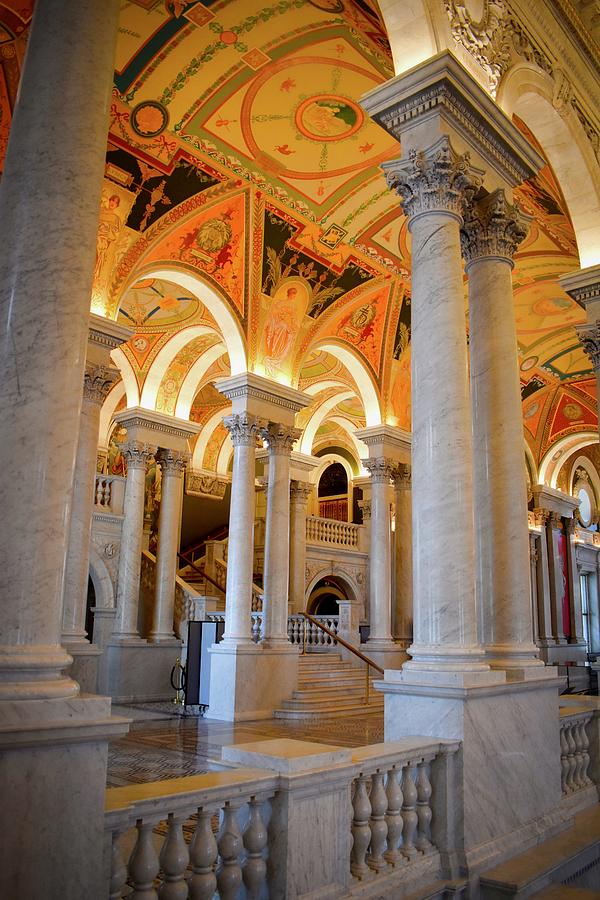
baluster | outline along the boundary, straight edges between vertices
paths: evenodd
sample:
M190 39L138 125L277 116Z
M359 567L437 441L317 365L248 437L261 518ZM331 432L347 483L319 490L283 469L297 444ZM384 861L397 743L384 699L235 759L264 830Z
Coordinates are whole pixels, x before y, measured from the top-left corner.
M130 900L157 900L157 894L154 888L154 881L159 872L159 860L154 846L153 833L154 823L138 820L136 824L138 835L137 840L129 861L129 874L133 890L129 896Z
M368 866L378 872L385 867L386 863L383 857L383 853L386 847L386 843L388 830L385 818L388 803L383 781L384 776L382 772L377 771L372 775L370 796L371 808L370 826L371 830L371 842Z
M587 722L583 719L580 724L580 742L582 757L582 766L581 775L583 786L589 786L592 782L588 774L589 764L590 766L589 741L586 728Z
M561 782L562 792L566 794L569 790L567 783L567 778L569 770L568 749L568 743L566 737L566 725L562 723L560 730L561 767Z
M403 799L402 813L403 821L403 839L402 852L405 857L412 858L417 854L417 850L415 846L415 838L418 822L416 810L417 791L414 779L414 772L415 768L413 764L409 763L403 769L402 785Z
M430 837L430 828L432 816L432 812L430 804L432 793L432 787L428 775L427 769L428 765L426 761L422 760L418 766L416 783L417 795L417 805L416 809L418 824L417 838L415 844L416 848L420 851L424 853L430 852L432 848Z
M259 621L257 617L253 615L251 621L252 622L251 635L252 641L257 644L259 640Z
M242 874L239 859L242 848L242 838L236 816L237 810L227 802L222 810L223 820L217 843L221 864L217 871L217 883L220 900L235 900L242 881Z
M169 813L168 822L168 833L160 854L160 866L164 874L163 883L159 891L159 900L185 900L188 896L188 887L185 879L185 875L189 860L189 851L183 835L183 823L189 817L185 814L176 815Z
M574 722L572 726L572 734L575 747L575 767L573 775L573 781L576 790L582 788L584 784L581 773L583 768L583 757L581 751L580 722Z
M366 862L366 855L371 839L371 830L369 824L371 813L371 805L367 791L366 782L368 778L364 775L360 775L355 784L355 790L353 800L353 820L351 829L353 840L353 844L351 856L351 874L362 881L370 872L369 867Z
M400 810L403 802L402 792L398 780L398 773L393 767L388 773L386 786L387 804L386 822L387 826L387 849L383 856L391 865L395 866L403 863L403 858L399 850L403 824Z
M575 742L572 733L572 726L569 722L566 729L566 737L568 749L568 760L569 766L566 779L569 792L575 791L576 787L574 780L574 776L576 768L575 748Z
M216 840L211 826L211 811L200 808L198 812L198 818L196 827L190 847L190 859L193 873L189 884L190 900L212 900L216 890L217 880L214 870L218 853Z
M96 479L95 500L95 505L100 506L102 505L102 496L103 492L102 479L98 478Z
M127 877L127 869L123 857L120 844L120 839L123 831L117 829L112 832L111 863L111 871L109 887L109 900L120 900Z
M243 834L243 840L247 853L247 860L243 869L243 879L246 887L248 900L258 900L266 874L266 863L263 857L263 852L267 844L268 836L266 827L261 816L260 803L253 796L249 802L249 819Z
M112 502L112 480L105 480L104 504L107 508L111 508Z

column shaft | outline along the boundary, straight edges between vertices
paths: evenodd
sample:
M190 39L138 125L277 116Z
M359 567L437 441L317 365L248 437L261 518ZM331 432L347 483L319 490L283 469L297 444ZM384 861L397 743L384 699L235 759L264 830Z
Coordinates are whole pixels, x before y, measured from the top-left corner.
M413 622L412 605L412 511L410 466L403 465L395 474L395 500L396 504L395 525L395 599L392 631L395 640L401 643L403 647L408 647L412 640L412 628Z
M300 435L300 430L276 423L270 423L261 433L269 448L269 467L267 499L265 546L263 639L266 644L288 644L287 628L289 583L290 521L290 456L293 444Z
M292 613L297 613L305 610L306 564L306 537L307 503L313 488L310 484L292 480L290 491L290 540L289 544L290 560L290 578L289 585L290 607Z
M383 458L370 458L364 462L371 475L371 500L369 592L369 618L370 622L369 649L377 649L378 645L391 646L393 642L391 632L391 533L390 510L390 482L393 472L393 463Z
M183 481L188 455L176 451L160 450L156 457L162 471L161 494L158 528L158 543L156 561L155 586L155 600L152 629L149 638L154 642L174 640L173 625L178 551L183 501Z
M123 447L123 453L127 462L127 473L124 504L124 512L118 570L117 607L114 636L120 640L139 640L138 617L144 513L145 485L146 464L149 456L154 453L156 448L137 442L131 442Z
M255 416L235 414L224 418L224 423L230 432L234 448L231 494L227 566L226 609L226 623L224 641L230 644L251 644L251 620L253 569L253 537L255 506L255 452L260 422Z
M481 626L481 638L491 667L510 669L542 665L533 642L527 509L527 492L520 388L511 273L512 261L508 255L475 255L485 252L505 250L493 233L490 240L485 207L480 219L469 225L473 258L466 264L469 280L470 360L474 453L474 498L476 549L476 587ZM496 203L493 227L497 230L499 222L506 243L506 229L519 227L518 209L507 205L499 191L500 197L489 195ZM512 242L514 248L527 231L523 227ZM482 247L485 238L489 239L490 247Z
M22 686L21 696L66 696L77 691L75 683L59 674L70 660L60 645L65 560L79 420L98 214L106 147L108 101L110 96L118 7L115 0L100 5L92 0L39 1L36 7L0 188L0 413L4 436L0 446L0 497L4 520L9 524L0 543L0 679Z

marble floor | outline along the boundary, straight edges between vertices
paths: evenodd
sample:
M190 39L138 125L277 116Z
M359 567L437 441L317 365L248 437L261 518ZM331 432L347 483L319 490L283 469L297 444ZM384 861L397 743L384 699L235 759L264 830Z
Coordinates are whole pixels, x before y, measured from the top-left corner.
M182 718L165 711L165 704L146 704L142 706L113 706L113 713L133 719L128 736L110 743L107 784L113 787L204 773L222 768L219 763L222 745L263 740L276 737L296 738L342 746L361 746L383 741L383 713L321 721L307 720L303 721L267 720L238 723L219 722L201 718Z

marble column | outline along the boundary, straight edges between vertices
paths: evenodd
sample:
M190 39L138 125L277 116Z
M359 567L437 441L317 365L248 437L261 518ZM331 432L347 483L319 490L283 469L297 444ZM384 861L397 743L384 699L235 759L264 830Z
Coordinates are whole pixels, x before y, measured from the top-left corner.
M535 580L536 590L535 594L538 626L538 639L542 658L548 660L548 650L555 642L553 637L551 611L550 586L548 554L547 522L550 514L547 510L536 508L532 513L533 523L540 533L532 532L537 535L535 565L536 569Z
M158 525L158 543L156 559L155 586L155 598L152 629L148 639L154 643L174 640L173 626L176 579L183 500L184 476L189 454L179 451L160 448L155 456L161 469L161 495Z
M226 626L222 644L229 646L252 643L251 630L251 617L253 574L253 537L255 506L255 453L261 420L251 414L233 414L222 419L230 434L234 449L231 492L227 569L226 606Z
M100 409L111 387L120 376L118 370L111 367L93 365L85 365L83 400L73 486L73 496L65 574L63 605L62 636L62 645L88 645L85 624L89 570L90 540L95 490L96 462Z
M596 379L598 403L600 404L600 265L596 265L567 274L559 279L560 284L573 300L585 308L587 320L586 324L575 326L576 331L586 354L590 360Z
M569 643L583 647L587 647L583 635L583 624L580 583L576 555L576 546L575 537L577 524L575 518L565 518L564 523L567 546L567 559L569 583L570 613L570 636Z
M313 491L313 485L307 482L292 480L290 484L290 539L289 544L290 564L289 587L290 610L292 614L305 610L306 570L306 526L308 501Z
M391 531L390 508L390 484L394 471L394 462L384 457L371 457L363 461L364 467L369 471L371 480L371 503L369 581L369 611L370 631L367 649L367 653L380 649L389 649L394 646L391 631L392 616L391 607Z
M290 524L290 457L293 445L300 436L301 430L279 423L270 422L260 432L267 445L269 456L265 543L263 625L263 642L268 646L289 643L287 631L289 584Z
M447 136L443 134L433 145L422 151L411 150L408 159L392 161L384 165L389 185L399 192L412 237L412 475L414 640L409 652L413 659L404 665L403 674L415 671L489 672L478 637L474 581L474 537L472 483L472 443L460 234L463 206L480 187L482 172L470 166L468 156L455 153Z
M394 545L395 567L395 602L393 606L392 629L393 637L402 647L407 648L412 640L412 527L411 474L410 465L400 464L393 473L395 492L395 522Z
M562 515L555 511L549 511L546 529L548 561L549 567L550 607L552 634L555 645L561 645L569 643L564 630L563 608L564 594L568 587L563 575L563 563L558 544L561 535L564 530Z
M113 639L122 642L139 642L138 617L143 531L146 469L148 460L156 451L155 447L139 441L130 441L121 448L127 464L127 472L124 505L124 515L119 558L115 626Z
M0 547L0 696L48 697L73 695L79 688L60 672L71 662L60 642L64 572L80 412L98 214L106 148L107 118L116 34L117 2L112 0L101 8L92 0L67 0L63 5L44 0L37 5L9 141L0 191L0 410L4 438L0 444L0 494L5 527Z
M529 218L522 215L518 206L509 204L503 190L498 189L466 208L461 236L465 265L469 280L469 338L473 440L473 495L475 522L476 599L480 620L480 635L490 667L508 670L510 677L523 677L524 672L544 667L533 640L529 559L526 470L512 281L513 255L528 231Z

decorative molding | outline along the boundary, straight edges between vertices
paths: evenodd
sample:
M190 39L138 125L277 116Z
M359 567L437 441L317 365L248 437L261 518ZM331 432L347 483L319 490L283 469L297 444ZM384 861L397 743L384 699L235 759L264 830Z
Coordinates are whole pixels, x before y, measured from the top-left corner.
M461 229L461 245L467 266L477 259L491 257L502 257L512 262L517 248L527 235L532 217L523 214L517 204L509 204L503 189L498 189L465 208L463 225Z
M600 265L594 265L560 277L559 282L561 286L571 298L584 308L590 303L600 300Z
M363 499L358 501L358 505L362 512L363 518L363 522L367 521L371 519L371 499Z
M544 528L551 513L548 510L538 507L528 513L528 523L530 527L540 528Z
M302 433L301 429L287 426L280 423L269 422L262 426L260 430L260 435L267 444L269 451L269 455L290 455L292 450L293 446L300 437Z
M470 166L470 157L468 153L458 154L454 151L447 135L443 136L425 151L410 150L408 159L388 161L382 164L389 187L399 193L404 212L409 218L423 213L435 211L448 211L461 218L465 203L470 201L480 186L483 178L483 171Z
M264 421L255 416L245 413L241 414L234 414L223 418L223 423L228 430L234 447L241 446L256 447L260 434L260 429L264 426Z
M200 432L200 426L196 423L164 414L153 410L148 410L138 406L124 409L114 415L114 420L128 429L128 431L136 428L159 435L186 440ZM156 443L161 443L158 439Z
M127 462L127 471L138 469L145 470L148 459L156 453L157 447L138 441L131 441L122 445L121 450Z
M290 495L291 503L295 503L297 505L306 504L313 493L314 486L308 482L306 482L295 480L291 480L290 485Z
M161 468L163 476L168 475L172 475L178 477L182 477L190 460L190 454L183 452L170 449L166 449L160 448L156 454L156 460Z
M412 475L411 466L407 464L401 464L396 466L393 474L394 486L397 491L410 491L412 486Z
M590 360L594 371L597 372L600 370L600 321L593 323L574 326L576 332L586 354Z
M89 402L101 406L104 402L113 385L120 379L120 373L118 369L108 366L86 363L84 374L83 395L84 402Z
M288 386L249 372L239 374L215 380L215 388L233 402L240 399L250 399L267 403L290 410L296 413L312 403L312 397Z
M369 472L372 484L389 484L391 480L394 476L396 471L396 462L386 457L370 457L362 461L364 466Z
M220 500L224 497L229 481L212 473L208 473L200 471L187 469L185 484L185 490L188 495L206 497L212 499Z
M123 343L129 340L134 335L134 330L115 321L92 313L89 319L88 344L110 351L118 347Z

